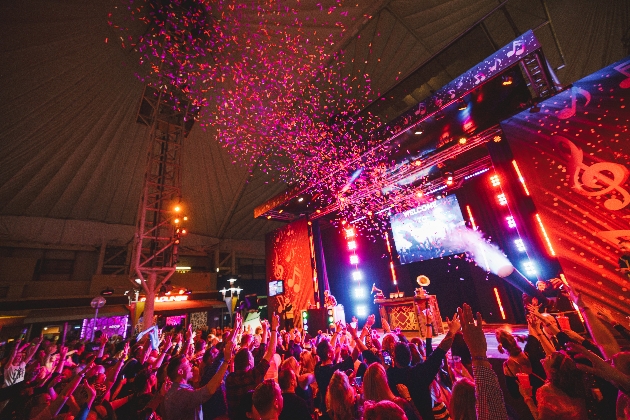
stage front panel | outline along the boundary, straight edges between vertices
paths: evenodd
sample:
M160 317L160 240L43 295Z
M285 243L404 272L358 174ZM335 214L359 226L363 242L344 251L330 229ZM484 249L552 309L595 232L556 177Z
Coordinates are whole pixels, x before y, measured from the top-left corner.
M301 310L308 309L308 304L315 304L314 293L314 264L312 260L311 245L309 234L308 223L306 219L299 219L266 235L266 251L267 283L276 280L282 280L284 284L284 294L268 298L269 311L282 312L291 303L292 308L288 316L294 315L293 318L295 327L301 327Z
M577 82L560 94L541 103L539 112L525 111L501 124L549 239L548 246L552 247L570 284L590 298L618 312L612 315L627 315L629 306L628 274L621 270L623 263L620 241L630 238L630 134L628 130L630 117L630 56Z

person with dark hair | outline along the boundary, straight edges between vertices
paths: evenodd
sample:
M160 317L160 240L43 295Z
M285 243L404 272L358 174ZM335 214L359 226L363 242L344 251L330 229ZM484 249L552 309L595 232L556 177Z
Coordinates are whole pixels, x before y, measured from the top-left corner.
M265 380L257 386L253 394L252 399L253 405L257 412L260 420L278 420L283 408L283 396L279 386L274 380Z
M224 359L219 370L207 384L203 388L195 389L187 383L192 377L193 373L191 364L184 354L170 359L167 369L167 374L173 384L166 394L164 401L164 417L166 420L177 419L203 419L201 405L211 397L218 389L223 381L225 373L232 358L232 351L235 346L231 336L224 349Z
M283 407L279 419L282 420L311 420L310 412L306 401L300 397L296 395L295 391L298 385L297 377L292 369L284 369L279 372L278 380L280 388L282 392L283 402Z
M558 351L544 359L543 365L547 374L547 382L536 391L537 403L533 401L531 387L523 386L519 384L519 388L532 414L536 420L554 419L559 420L585 420L589 418L585 401L585 391L583 385L582 371L578 370L570 356L563 351Z
M204 420L210 420L227 415L227 407L225 383L223 382L217 390L214 395L211 396L209 400L203 403L202 407L204 416ZM203 357L205 367L201 373L200 386L206 385L219 370L223 362L224 356L222 351L224 348L224 343L222 342L217 346L221 351L214 360L211 359L212 355L211 349L207 349Z
M394 367L387 370L387 375L390 387L395 395L402 396L397 385L404 385L407 389L416 408L420 414L423 420L430 420L434 419L433 406L430 387L441 366L444 357L452 344L454 335L459 331L460 327L459 317L456 313L452 320L446 319L448 326L448 332L438 347L427 357L425 361L414 366L411 366L411 352L408 344L400 342L395 345L394 350Z
M228 414L231 420L246 418L246 413L243 409L241 402L241 397L251 390L255 389L264 379L266 373L269 368L271 359L275 353L277 338L279 321L279 317L274 313L271 320L270 342L264 355L258 364L254 365L254 359L248 348L241 348L236 354L234 358L234 371L227 376L226 381L226 396L228 404Z

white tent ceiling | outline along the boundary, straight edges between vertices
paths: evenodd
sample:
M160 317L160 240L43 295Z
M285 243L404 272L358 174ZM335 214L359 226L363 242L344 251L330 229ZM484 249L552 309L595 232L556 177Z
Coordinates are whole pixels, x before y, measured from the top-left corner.
M88 1L21 0L0 5L0 216L27 216L52 219L86 220L128 226L135 223L145 167L148 129L135 121L143 86L134 74L136 70L128 53L115 41L116 33L107 25L107 14L118 4L118 0ZM293 3L298 21L312 23L315 15L318 19L311 29L323 38L332 33L336 42L327 51L342 50L348 73L369 73L374 92L385 93L444 46L500 4L495 0L410 0L337 2L305 0ZM190 232L217 239L262 239L265 233L277 228L278 223L253 218L253 208L284 189L284 185L251 164L233 164L234 159L223 150L211 129L204 131L196 124L183 147L183 195L191 219ZM621 0L605 2L560 0L548 1L549 9L567 65L557 72L563 83L570 83L626 55L622 41L630 19L629 2ZM455 49L439 61L443 71L394 100L383 112L389 116L427 95L430 89L437 89L492 51L488 41L480 37L479 48ZM520 32L539 26L546 18L539 0L513 0L506 5ZM499 10L486 21L487 29L499 47L516 37L505 15ZM547 24L536 32L553 67L562 62ZM246 21L258 25L253 6ZM336 5L330 15L325 11Z

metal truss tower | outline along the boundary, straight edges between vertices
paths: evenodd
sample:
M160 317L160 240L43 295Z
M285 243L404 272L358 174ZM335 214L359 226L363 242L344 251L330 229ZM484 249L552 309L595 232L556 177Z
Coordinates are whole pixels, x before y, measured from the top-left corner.
M142 196L139 208L131 270L140 281L145 294L143 326L145 330L153 324L155 296L160 287L175 273L181 234L185 233L183 226L185 218L181 214L181 153L183 141L187 136L194 122L189 101L178 96L146 85L136 121L150 127L149 138L149 149ZM136 278L130 278L133 283Z

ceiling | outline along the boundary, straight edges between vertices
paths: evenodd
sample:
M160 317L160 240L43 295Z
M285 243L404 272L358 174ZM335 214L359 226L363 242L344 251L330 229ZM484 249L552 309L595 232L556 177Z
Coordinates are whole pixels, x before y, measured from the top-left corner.
M78 1L25 0L0 4L0 216L27 216L53 219L94 221L117 225L134 225L141 193L148 145L147 128L135 122L143 85L135 75L139 70L132 54L117 42L118 33L107 24L107 14L123 3L113 0L92 2ZM515 37L517 33L533 28L561 82L567 84L627 55L629 2L621 0L603 2L559 0L547 4L557 37L555 41L541 0L513 0L500 10L497 0L409 0L337 2L326 0L287 1L290 12L266 18L262 24L290 29L299 24L303 33L312 34L314 44L328 38L325 53L340 52L343 71L350 75L369 74L373 91L367 96L355 95L386 122L394 118ZM195 125L184 145L182 190L192 233L222 240L229 239L259 240L281 223L253 218L254 208L285 189L285 184L255 161L245 161L229 154L219 143L214 128ZM242 32L261 24L252 1L242 11ZM472 27L466 35L441 54L437 53ZM475 24L488 14L483 27Z

